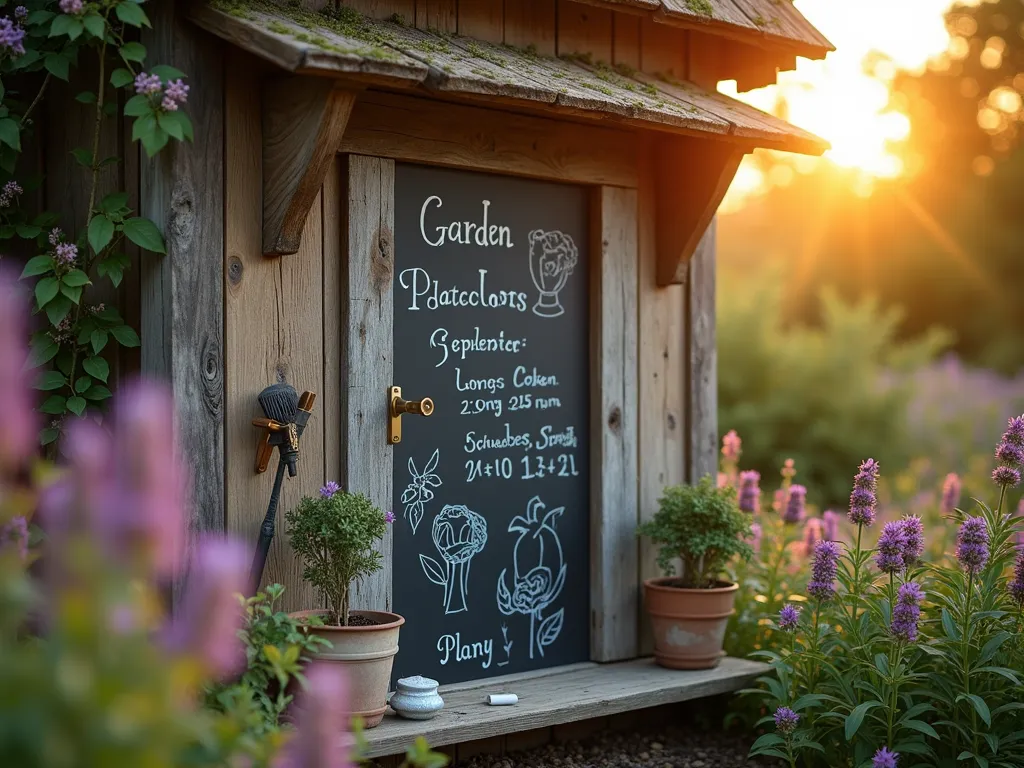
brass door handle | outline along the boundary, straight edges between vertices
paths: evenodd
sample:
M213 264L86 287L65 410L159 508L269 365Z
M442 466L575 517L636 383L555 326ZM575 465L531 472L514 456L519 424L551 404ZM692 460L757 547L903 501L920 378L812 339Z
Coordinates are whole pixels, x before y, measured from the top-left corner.
M391 445L401 442L401 415L406 414L413 414L425 416L430 416L434 411L434 404L431 398L426 398L416 401L404 400L401 396L401 387L392 386L389 390L389 422L388 441Z

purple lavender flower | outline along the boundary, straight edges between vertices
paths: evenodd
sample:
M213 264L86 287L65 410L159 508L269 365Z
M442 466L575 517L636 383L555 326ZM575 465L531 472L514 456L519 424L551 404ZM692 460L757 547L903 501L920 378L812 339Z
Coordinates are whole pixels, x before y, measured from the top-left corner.
M839 537L838 533L841 514L831 510L827 510L823 513L822 522L822 534L824 539L832 541L837 541Z
M760 511L760 489L759 487L760 475L757 471L750 470L741 472L739 478L739 486L738 505L740 510L750 513L755 514Z
M774 714L774 718L777 731L782 734L787 736L793 733L799 722L800 716L788 707L779 707Z
M905 547L903 553L903 563L905 568L910 569L918 563L924 552L924 530L922 521L920 517L912 515L905 517L902 521L905 538Z
M1024 449L1021 448L1008 442L1002 442L997 447L995 457L1003 464L1013 467L1018 468L1024 465Z
M24 21L27 17L29 13L27 7L20 5L15 8L15 18L19 21Z
M1001 442L1011 444L1018 448L1024 449L1024 415L1008 419L1008 426L1002 437Z
M956 555L962 566L971 576L977 573L987 564L989 557L989 535L986 522L983 517L972 517L964 521L959 530Z
M907 582L899 587L896 604L893 609L890 629L894 638L900 641L911 643L916 642L918 631L918 623L920 616L920 605L924 598L924 593L920 586L913 582Z
M955 473L948 473L944 481L940 509L943 515L948 515L952 514L959 504L962 490L962 485L959 476Z
M14 202L15 198L23 193L22 187L15 181L11 180L6 183L0 191L0 208L9 208Z
M29 535L27 519L23 516L15 516L0 528L0 549L9 544L13 544L16 548L21 560L24 561L28 558L28 545Z
M804 539L803 544L805 557L812 557L814 549L818 541L822 540L822 525L820 520L816 518L808 519L804 528Z
M393 511L389 510L389 511L385 513L385 521L387 524L391 524L395 522L396 517Z
M735 463L739 459L741 452L742 441L735 430L730 430L722 439L722 445L721 452L724 460L731 463Z
M806 512L805 507L807 490L804 486L797 484L792 484L788 489L785 507L783 514L783 521L788 524L796 524L800 523L804 520Z
M168 100L175 105L169 111L174 111L181 105L186 103L190 88L180 79L172 81L168 81L164 90L165 104Z
M157 93L161 90L162 86L161 78L156 74L151 75L141 71L135 78L134 85L137 94L146 95Z
M83 1L81 0L60 0L59 6L61 11L66 14L73 15L78 15L82 13L84 8Z
M56 259L59 264L66 266L71 266L77 260L78 252L77 246L72 243L58 243L55 249Z
M1020 471L1010 466L1003 465L998 467L993 471L992 476L993 481L998 485L1005 488L1015 487L1020 484L1021 478Z
M17 467L29 456L35 443L36 433L36 423L29 374L23 369L27 356L25 319L28 315L27 306L15 280L4 269L0 269L0 399L6 410L3 426L0 430L0 475L4 469Z
M763 533L762 527L759 523L755 522L751 524L751 534L749 540L752 547L755 553L760 553L761 542Z
M297 735L289 741L283 756L274 764L278 768L352 768L349 756L351 752L351 738L344 730L349 718L348 682L344 666L321 662L312 664L306 673L307 685L296 702Z
M5 16L0 19L0 49L5 49L16 55L21 55L25 53L23 41L26 33L24 29L18 24Z
M885 523L878 541L876 559L876 566L884 573L895 573L904 570L904 554L907 544L903 521L894 521Z
M1020 609L1024 609L1024 552L1018 552L1014 570L1014 574L1008 586L1008 591L1011 597Z
M881 747L875 754L872 759L872 768L897 768L898 765L899 753L890 751L887 747Z
M321 497L328 499L341 490L340 484L335 481L328 481L319 491Z
M813 558L811 579L807 587L808 594L821 601L827 601L833 598L836 592L835 582L838 571L838 561L840 554L840 547L836 542L828 541L819 541L815 547Z
M786 604L780 611L778 623L779 628L784 631L795 631L799 623L800 609L792 604Z
M877 500L876 494L879 469L878 463L873 459L869 458L860 465L858 474L854 478L853 490L851 494L849 520L856 525L871 526L875 519Z

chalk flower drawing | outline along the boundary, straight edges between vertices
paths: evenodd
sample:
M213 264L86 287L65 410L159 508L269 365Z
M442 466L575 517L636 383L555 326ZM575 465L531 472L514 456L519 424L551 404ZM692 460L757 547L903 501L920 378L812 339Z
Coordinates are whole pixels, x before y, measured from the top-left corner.
M422 472L418 472L413 459L409 458L407 466L411 477L410 483L403 493L401 500L404 507L404 515L409 521L414 535L424 515L424 506L435 497L432 489L441 486L442 482L435 472L439 461L439 450L435 450Z
M552 644L560 634L564 620L564 607L544 618L543 613L558 597L565 583L566 571L561 544L555 528L557 520L564 512L564 507L553 508L540 516L545 506L538 495L528 502L526 516L515 516L507 531L519 534L513 553L514 568L511 590L506 583L506 568L499 577L497 587L497 606L505 616L517 613L530 616L530 658L534 659L535 651L544 656L544 648Z
M462 505L445 505L435 518L432 525L432 535L434 543L445 563L444 568L433 558L420 554L421 567L430 581L444 587L445 614L453 614L467 610L466 599L468 587L471 559L483 549L487 540L487 524L484 517Z
M550 231L534 230L529 233L530 253L529 263L532 280L540 295L532 310L537 315L543 317L557 317L565 312L558 297L578 262L578 250L571 237L559 231Z

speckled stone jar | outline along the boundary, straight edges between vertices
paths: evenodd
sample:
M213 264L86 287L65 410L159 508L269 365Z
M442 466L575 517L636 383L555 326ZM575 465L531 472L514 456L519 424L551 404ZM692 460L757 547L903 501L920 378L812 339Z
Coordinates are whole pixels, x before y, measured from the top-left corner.
M404 718L418 720L425 720L433 718L443 709L444 703L438 692L438 682L422 676L415 676L397 680L396 691L391 697L389 703L392 709L400 716Z

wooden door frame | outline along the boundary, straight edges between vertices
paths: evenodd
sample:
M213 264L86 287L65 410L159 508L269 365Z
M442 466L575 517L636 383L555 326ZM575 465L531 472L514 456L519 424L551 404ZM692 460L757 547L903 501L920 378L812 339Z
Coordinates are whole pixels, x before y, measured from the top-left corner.
M590 413L590 508L591 660L604 661L632 658L638 654L639 589L636 580L622 577L639 572L636 532L638 495L637 452L638 448L637 191L629 188L590 184ZM396 160L403 159L396 149L389 158L349 154L342 159L342 189L345 252L342 256L342 342L341 475L344 487L367 494L376 506L390 510L393 500L393 448L385 439L387 413L386 392L393 382L394 181ZM357 585L353 602L355 608L392 609L392 537L390 532L380 544L385 568ZM466 163L445 163L465 169Z

